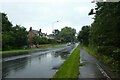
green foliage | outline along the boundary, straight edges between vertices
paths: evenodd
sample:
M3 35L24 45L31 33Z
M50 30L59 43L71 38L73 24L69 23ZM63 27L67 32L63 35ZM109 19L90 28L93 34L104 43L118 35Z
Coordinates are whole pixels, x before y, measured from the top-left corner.
M98 53L101 57L101 59L103 59L110 63L110 62L120 64L120 50L119 52L120 48L120 31L119 33L120 27L120 2L114 3L99 3L98 1L96 9L95 19L91 26L90 33L89 42L91 47L93 47L97 49L97 55ZM116 65L119 66L120 66L120 65Z
M71 42L75 41L76 37L75 38L76 30L74 28L68 27L64 27L64 29L63 27L59 33L59 38L62 40L66 42ZM65 40L63 40L63 39L64 39Z
M12 45L13 45L15 40L13 36L12 37L11 32L5 32L3 33L2 34L2 50L9 50L13 48Z
M90 26L83 26L81 31L80 31L78 35L78 39L82 44L87 45L89 44L89 34Z
M104 52L107 52L105 51L100 53L103 53L102 55L100 54L99 55L96 49L97 48L92 48L91 46L87 46L86 48L86 46L82 46L82 48L88 52L90 54L94 56L101 62L108 65L112 70L119 70L120 68L119 62L114 59L112 58L114 57L110 57L113 55L109 55L108 57L108 55L104 55ZM115 50L115 52L119 52L120 49L116 49L118 50ZM120 55L117 55L118 57L115 58L119 58L119 56ZM103 49L105 50L104 47Z
M48 43L50 44L54 44L58 43L57 40L58 39L48 39Z
M8 19L7 14L4 13L0 13L1 16L2 14L2 32L6 31L10 31L12 28L12 24Z
M53 32L53 36L54 35L56 39L59 39L59 35L60 31L57 29L56 28Z
M39 44L51 44L62 43L62 41L60 40L54 39L50 39L46 37L42 36L34 36L33 38L32 36L31 43L36 45Z
M42 36L41 37L39 36L35 36L28 40L28 43L31 44L36 44L34 45L41 44L51 44L62 43L75 41L76 39L75 35L76 31L77 30L70 28L72 27L66 27L60 30L62 31L57 30L59 29L55 29L53 32L53 36L54 34L55 39L50 39L46 37Z
M120 3L97 3L98 8L97 6L96 10L98 11L96 11L95 20L93 24L92 24L90 36L91 36L90 39L90 44L94 46L100 46L102 45L109 46L113 45L117 47L120 47L120 32L119 34L120 26L119 28L120 24L119 22L120 18L120 13L119 9L120 7Z
M96 10L94 21L91 25L90 29L84 29L84 30L82 29L79 33L78 38L81 43L88 43L89 40L89 44L88 46L90 50L87 50L91 52L93 51L92 55L97 55L99 59L106 63L107 64L112 64L112 68L114 66L116 66L117 70L119 68L120 70L120 31L119 33L120 27L120 2L114 3L108 3L110 2L106 3L99 2L95 4L97 5L96 6L95 10ZM87 33L87 38L86 36ZM89 33L89 37L88 35Z
M2 50L7 50L20 48L27 44L27 32L25 28L20 26L21 25L17 25L13 27L12 24L8 19L6 15L7 14L2 13Z
M21 48L22 46L27 45L27 34L28 34L26 30L26 28L19 26L21 25L16 25L16 26L12 28L13 35L12 35L15 39L15 41L13 45L17 48Z
M39 40L40 40L39 36L34 36L33 38L32 36L31 43L32 43L36 45L39 44Z
M39 44L47 44L48 43L48 39L45 37L40 37L39 42Z

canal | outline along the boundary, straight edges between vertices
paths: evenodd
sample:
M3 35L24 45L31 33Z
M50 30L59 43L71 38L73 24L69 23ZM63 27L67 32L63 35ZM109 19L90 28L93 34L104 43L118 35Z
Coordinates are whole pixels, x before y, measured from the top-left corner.
M76 46L76 44L72 44L71 46L66 46L64 50L64 48L61 50L60 51L58 47L58 52L57 50L55 51L53 50L45 52L47 53L41 54L40 53L42 52L32 53L33 55L36 54L40 54L36 56L25 57L13 60L8 61L4 61L2 64L3 68L2 69L2 74L3 72L2 77L5 78L52 78L53 76L56 72L62 63L67 59L71 52Z

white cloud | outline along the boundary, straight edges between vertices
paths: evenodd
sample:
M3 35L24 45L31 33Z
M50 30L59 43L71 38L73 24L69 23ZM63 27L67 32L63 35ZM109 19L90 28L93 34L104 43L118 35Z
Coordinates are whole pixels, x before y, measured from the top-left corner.
M80 14L88 14L91 8L90 8L86 6L78 6L80 7L76 7L74 10Z
M60 3L73 2L81 2L82 3L91 2L93 0L80 0L82 1L78 0L0 0L0 2L4 3L8 2L6 3L14 3L18 2L16 3L23 2L29 2L34 3L32 2L38 3L39 1L39 3L43 2L54 3Z
M52 25L54 21L60 21L59 23L55 23L54 26L54 30L55 28L60 30L62 30L60 29L66 26L74 27L74 28L78 30L76 31L80 30L81 26L88 24L90 24L92 21L91 17L88 16L88 12L91 11L89 10L95 6L92 4L91 4L90 0L58 0L29 0L31 1L25 0L1 0L3 1L2 6L2 10L0 11L7 13L8 15L9 20L12 21L13 24L19 24L27 28L28 31L30 26L34 27L33 28L33 29L38 30L41 28L46 33L51 33L52 31ZM31 2L33 1L33 3ZM27 5L26 3L27 1ZM22 2L19 2L20 1ZM38 1L40 2L37 2Z

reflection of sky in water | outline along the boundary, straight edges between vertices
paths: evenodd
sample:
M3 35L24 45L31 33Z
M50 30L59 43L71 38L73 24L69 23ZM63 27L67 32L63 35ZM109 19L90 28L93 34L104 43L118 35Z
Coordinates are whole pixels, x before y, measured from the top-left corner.
M29 58L24 58L11 61L5 62L3 64L3 75L7 77L8 78L50 78L54 75L56 71L52 69L55 66L57 66L61 64L68 56L66 56L70 53L66 52L49 52L49 53L38 55L40 56L36 56Z

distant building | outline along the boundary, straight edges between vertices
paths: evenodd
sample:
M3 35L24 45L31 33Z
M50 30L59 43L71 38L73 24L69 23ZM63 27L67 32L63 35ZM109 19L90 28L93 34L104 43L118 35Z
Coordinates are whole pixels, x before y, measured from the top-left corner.
M31 26L28 34L28 35L30 38L34 36L47 36L47 33L42 33L41 28L38 32L38 30L33 30Z
M54 39L56 37L52 34L48 34L50 35L45 36L50 39Z
M32 48L36 46L36 44L35 46L32 42L32 38L35 36L39 36L42 37L42 36L47 38L50 39L55 39L55 36L52 34L47 35L47 33L42 33L42 30L40 28L38 32L38 30L33 30L31 26L28 33L28 43L30 48Z
M42 33L41 29L40 28L38 32L38 30L33 30L31 26L28 33L28 37L29 47L33 46L35 44L31 44L33 43L31 42L33 37L36 36L42 36L47 37L47 33Z

